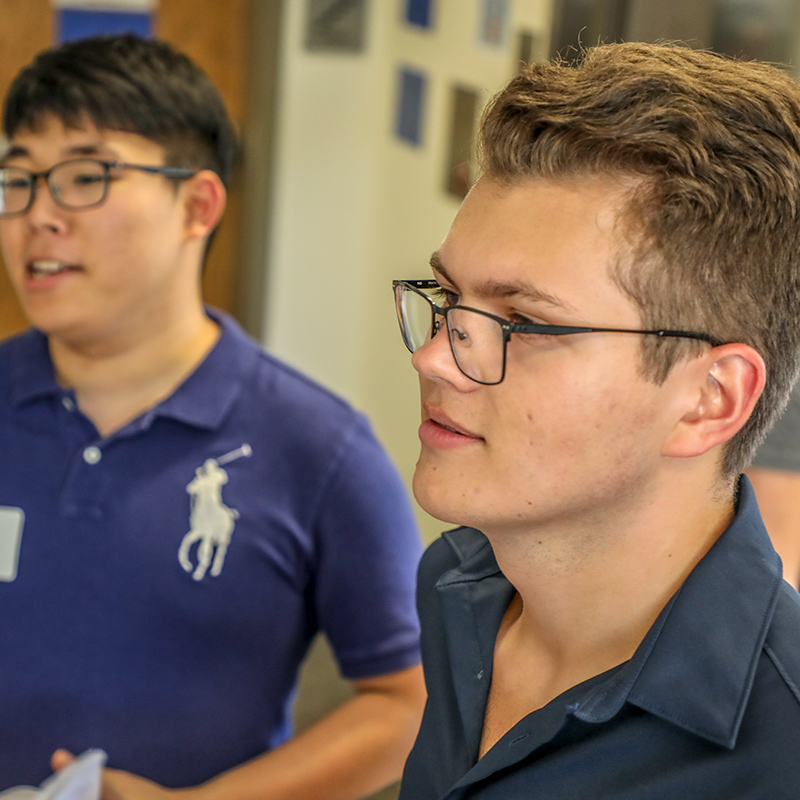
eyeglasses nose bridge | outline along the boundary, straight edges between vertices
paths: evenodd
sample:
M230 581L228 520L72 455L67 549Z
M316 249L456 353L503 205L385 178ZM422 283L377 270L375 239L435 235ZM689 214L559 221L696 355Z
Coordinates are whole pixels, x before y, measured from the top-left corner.
M447 321L447 315L444 310L430 300L432 312L432 317L431 340L444 328L448 328Z
M63 193L63 188L56 183L52 178L55 167L54 167L49 170L42 176L45 178L46 184L51 195L57 204L61 205L60 200Z
M429 300L432 306L433 316L433 320L431 337L424 345L429 347L438 334L444 332L443 338L446 340L446 347L454 366L461 372L462 371L457 359L454 345L452 339L452 333L449 322L449 316L446 309L439 306Z
M460 373L455 357L446 324L446 316L432 303L433 309L431 333L428 338L416 347L412 352L412 363L417 371L421 374L438 374L445 370L453 369ZM444 329L444 335L438 336Z
M31 172L31 184L29 201L25 211L29 211L33 206L39 194L39 190L40 180L43 181L56 204L60 206L59 199L61 192L51 181L51 177L53 168L40 172Z
M65 210L72 210L69 205L65 205L62 199L64 188L53 180L53 175L58 175L58 169L68 162L62 162L43 172L31 172L31 191L29 203L25 211L30 211L34 204L39 193L40 180L44 182L53 201L58 208Z

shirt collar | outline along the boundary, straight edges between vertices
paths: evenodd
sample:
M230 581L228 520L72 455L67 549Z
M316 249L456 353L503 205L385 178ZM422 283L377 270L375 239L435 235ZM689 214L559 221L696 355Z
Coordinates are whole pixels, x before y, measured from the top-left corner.
M217 428L238 395L243 381L251 372L259 351L231 317L215 309L207 309L206 313L221 326L220 336L213 348L199 365L169 397L146 412L131 424L137 430L147 429L157 417L165 417L197 427L212 430ZM11 356L12 400L17 407L44 397L63 396L67 391L57 383L49 353L46 336L33 328L19 337L19 344Z
M702 559L663 610L630 661L604 681L592 687L581 700L570 705L569 711L584 722L602 723L612 718L627 702L707 740L729 748L734 748L760 655L773 615L782 579L780 563L761 520L752 486L744 475L740 482L737 512L733 522ZM457 535L447 535L463 563L443 575L437 584L439 590L493 578L500 571L488 542L480 532L461 528Z
M781 562L771 543L761 519L753 489L744 475L740 481L738 510L733 522L689 576L644 641L628 666L632 674L639 672L627 698L631 703L691 732L728 748L734 748L754 679L759 659L774 613L782 580ZM593 711L602 715L612 710L612 705L599 704Z

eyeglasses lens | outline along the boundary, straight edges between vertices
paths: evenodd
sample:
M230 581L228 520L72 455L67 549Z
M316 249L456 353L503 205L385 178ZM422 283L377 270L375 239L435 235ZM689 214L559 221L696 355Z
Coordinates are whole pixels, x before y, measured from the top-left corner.
M31 175L27 171L12 167L5 167L0 172L0 214L7 215L17 213L27 208L31 194L32 180Z
M481 383L490 384L499 382L503 375L504 346L502 329L497 321L480 313L466 309L454 308L448 313L450 340L454 356L459 367L465 375Z
M55 201L64 208L77 209L89 207L100 204L104 200L107 189L107 174L104 166L97 161L77 159L58 164L49 172L48 183L50 191ZM0 215L7 216L24 212L31 204L37 178L30 171L8 165L0 170Z
M91 160L75 160L62 163L52 170L49 180L50 189L59 204L68 208L82 208L99 204L105 197L107 176L105 169L101 163Z
M411 353L415 351L430 339L433 319L433 310L431 304L424 296L413 290L400 285L396 289L396 297L398 313L405 342Z
M465 375L479 382L490 384L499 382L503 376L504 347L503 330L497 321L476 311L454 307L447 310L449 336L452 352L459 368ZM397 292L398 312L406 345L413 353L431 339L432 315L431 303L419 292L398 285ZM444 319L438 317L433 324L444 326Z

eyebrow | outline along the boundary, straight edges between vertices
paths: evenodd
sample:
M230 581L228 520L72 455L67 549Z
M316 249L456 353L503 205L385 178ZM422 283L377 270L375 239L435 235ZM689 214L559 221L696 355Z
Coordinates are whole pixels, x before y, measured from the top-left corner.
M29 151L25 148L19 145L11 145L3 154L3 160L10 158L20 157L24 157L29 155Z
M100 145L94 144L85 144L71 147L65 152L68 157L95 156L101 151ZM12 144L2 157L3 161L13 158L18 158L31 157L30 150L22 145L16 144Z
M520 298L535 302L542 302L574 313L578 312L571 304L557 296L540 289L525 281L506 281L486 280L477 284L474 291L481 298ZM449 275L441 260L438 251L434 251L430 259L431 268L453 286L457 285Z

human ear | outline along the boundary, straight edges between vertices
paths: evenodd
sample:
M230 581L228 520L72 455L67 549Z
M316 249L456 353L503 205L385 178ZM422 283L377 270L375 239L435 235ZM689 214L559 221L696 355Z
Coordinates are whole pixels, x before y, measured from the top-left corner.
M219 222L225 209L227 193L221 180L217 174L210 170L201 170L191 178L187 180L182 188L185 200L186 216L186 231L188 238L206 238Z
M713 348L705 355L688 363L686 367L683 413L665 444L663 455L681 458L700 456L730 440L746 423L763 391L766 378L766 370L762 357L751 347L737 342Z

